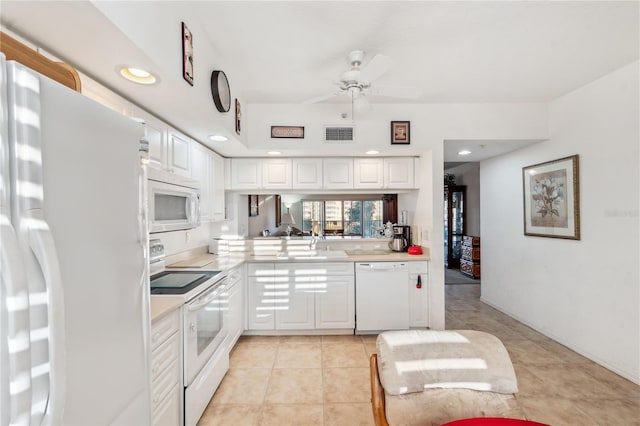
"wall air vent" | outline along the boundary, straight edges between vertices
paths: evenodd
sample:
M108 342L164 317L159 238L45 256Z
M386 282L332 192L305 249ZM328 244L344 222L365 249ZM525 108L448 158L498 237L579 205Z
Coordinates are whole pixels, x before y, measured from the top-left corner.
M344 142L342 143L354 142L355 132L355 127L352 125L340 125L336 126L324 126L324 142Z

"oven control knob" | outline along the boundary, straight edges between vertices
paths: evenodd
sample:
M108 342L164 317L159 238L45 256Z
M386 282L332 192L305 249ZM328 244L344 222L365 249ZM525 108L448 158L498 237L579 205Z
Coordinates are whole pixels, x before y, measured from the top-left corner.
M195 333L196 331L196 325L193 323L191 323L190 326L190 330Z

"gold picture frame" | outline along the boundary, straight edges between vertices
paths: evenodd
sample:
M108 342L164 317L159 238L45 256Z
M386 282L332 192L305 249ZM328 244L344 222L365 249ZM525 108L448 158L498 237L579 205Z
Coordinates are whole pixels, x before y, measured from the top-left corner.
M524 220L524 235L557 238L580 240L579 184L579 155L574 155L567 157L530 166L523 167L523 198Z

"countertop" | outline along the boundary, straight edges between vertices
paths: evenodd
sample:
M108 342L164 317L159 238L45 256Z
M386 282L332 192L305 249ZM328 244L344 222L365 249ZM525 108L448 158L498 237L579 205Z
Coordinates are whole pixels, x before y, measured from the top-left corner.
M366 254L350 255L346 257L294 257L284 258L273 255L255 255L247 253L241 253L225 255L207 254L206 247L168 257L166 269L220 270L224 273L244 263L315 263L338 262L369 262L426 261L430 260L429 250L423 248L423 255L410 255L406 252L400 253L393 252L386 254ZM151 295L151 318L152 322L158 319L171 311L179 308L184 302L184 298L179 295L175 296L167 295Z

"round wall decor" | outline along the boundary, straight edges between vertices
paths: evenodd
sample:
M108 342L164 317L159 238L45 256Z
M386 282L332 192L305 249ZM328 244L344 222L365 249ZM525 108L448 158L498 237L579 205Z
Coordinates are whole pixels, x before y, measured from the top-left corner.
M214 70L211 75L211 79L210 83L213 100L216 107L219 112L227 112L230 110L231 100L229 83L224 72L220 70Z

